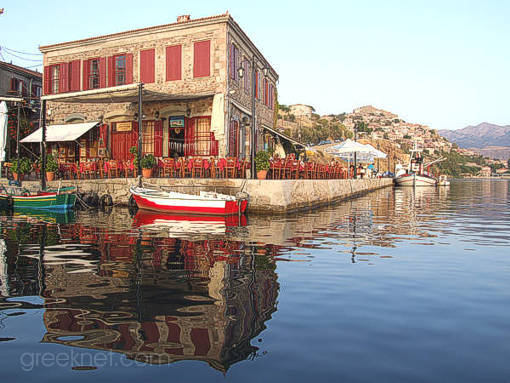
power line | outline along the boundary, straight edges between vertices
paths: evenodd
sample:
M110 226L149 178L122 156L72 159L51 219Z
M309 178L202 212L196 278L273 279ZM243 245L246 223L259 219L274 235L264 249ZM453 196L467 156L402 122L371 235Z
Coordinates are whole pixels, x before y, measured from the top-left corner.
M25 58L9 52L8 51L4 51L5 53L9 55L17 58L21 60L28 61L37 62L41 62L42 64L42 60L40 59L31 59Z
M0 47L5 50L20 54L28 55L39 56L43 54L41 53L32 53L20 51L15 50L8 48L4 46Z

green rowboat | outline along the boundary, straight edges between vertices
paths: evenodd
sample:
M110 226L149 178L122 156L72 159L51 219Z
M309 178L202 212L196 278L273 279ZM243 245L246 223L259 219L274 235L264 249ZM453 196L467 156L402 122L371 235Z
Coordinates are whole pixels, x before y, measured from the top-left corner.
M49 189L41 191L32 192L24 188L16 187L7 188L3 186L0 186L0 208L8 209L12 208L16 209L23 208L39 209L62 210L66 210L73 209L76 201L76 187L66 187L58 189Z

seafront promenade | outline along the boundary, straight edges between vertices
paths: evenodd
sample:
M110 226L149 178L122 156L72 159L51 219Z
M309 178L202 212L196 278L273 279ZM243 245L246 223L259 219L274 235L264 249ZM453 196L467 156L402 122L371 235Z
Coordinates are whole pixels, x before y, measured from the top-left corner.
M280 214L307 209L328 204L361 195L367 192L392 185L392 180L387 178L375 179L359 179L355 180L345 179L313 180L262 180L240 179L186 179L152 178L145 181L147 185L155 185L164 189L195 194L202 190L234 195L240 192L247 193L249 199L248 212L272 214L276 213ZM133 178L117 178L113 179L67 180L47 182L49 187L76 186L81 193L95 193L100 197L106 194L110 195L114 205L128 205L130 196L129 187L138 181ZM23 186L30 190L39 187L39 181L24 181ZM6 184L6 180L1 180Z

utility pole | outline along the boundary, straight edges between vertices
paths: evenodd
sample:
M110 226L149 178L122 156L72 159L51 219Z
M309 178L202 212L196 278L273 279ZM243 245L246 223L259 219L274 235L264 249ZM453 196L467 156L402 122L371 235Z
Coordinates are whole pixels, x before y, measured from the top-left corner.
M250 161L251 173L251 179L257 179L256 170L255 160L256 150L255 144L256 138L256 101L255 103L256 97L256 64L255 55L253 55L252 62L252 80L251 84L252 86L252 103L251 108L252 116L250 148L251 148L251 157Z
M138 159L137 168L139 180L139 187L143 186L142 185L142 177L141 179L142 171L141 165L142 153L142 136L143 132L142 123L143 123L142 104L143 83L139 83L138 90L138 148L137 152L138 154Z
M41 100L40 113L40 127L42 130L42 138L40 143L41 161L40 176L41 174L41 189L44 190L46 189L46 131L46 100Z

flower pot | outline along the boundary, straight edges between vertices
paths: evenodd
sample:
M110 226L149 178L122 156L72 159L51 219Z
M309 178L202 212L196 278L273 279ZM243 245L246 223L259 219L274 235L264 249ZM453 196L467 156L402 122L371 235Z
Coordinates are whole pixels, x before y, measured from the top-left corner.
M14 180L18 181L22 181L23 179L23 174L21 173L12 173L13 175Z
M267 170L261 170L257 171L257 179L266 179L267 174Z
M55 178L55 172L48 172L47 170L46 175L47 182L48 181L53 181Z
M142 176L145 178L151 178L152 176L153 170L152 168L148 169L143 168L142 171Z

